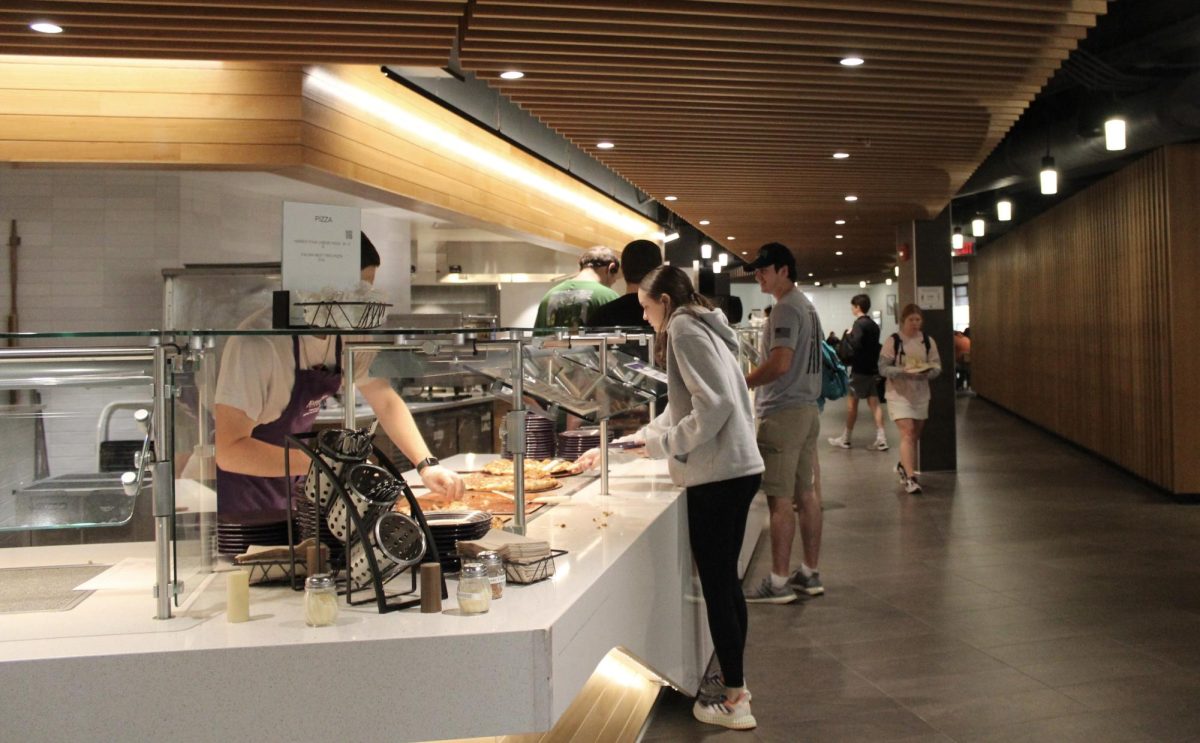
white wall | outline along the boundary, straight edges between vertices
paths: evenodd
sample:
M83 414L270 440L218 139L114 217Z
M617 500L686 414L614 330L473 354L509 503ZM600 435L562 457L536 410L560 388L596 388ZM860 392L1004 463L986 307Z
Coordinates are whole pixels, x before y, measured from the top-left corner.
M887 294L896 295L898 287L874 284L862 289L857 286L817 287L809 285L800 287L816 307L825 335L832 331L838 337L854 323L850 302L851 298L860 293L866 293L872 300L872 313L878 309L882 315L877 320L881 326L881 334L885 336L895 332L897 326L894 318L887 314L886 299ZM774 298L762 292L756 283L734 283L732 287L732 294L741 298L745 317L754 309L762 309L775 302Z
M175 172L67 169L0 169L0 218L6 244L10 220L16 219L20 236L18 294L21 331L111 331L159 328L162 322L162 269L192 263L279 261L283 203L284 199L365 207L363 222L386 263L378 279L399 313L409 311L408 282L411 248L409 224L393 210L376 211L380 205L266 173ZM51 475L95 470L95 428L101 409L109 400L130 397L130 389L47 388L43 397ZM0 316L8 312L9 262L7 246L0 257ZM136 431L113 431L116 438L141 438ZM42 345L79 345L87 340L50 341ZM9 437L8 424L0 420L0 441ZM121 338L116 345L140 345L142 341Z
M538 306L542 298L554 284L550 282L531 282L529 283L510 283L500 284L500 315L499 322L502 327L533 327Z

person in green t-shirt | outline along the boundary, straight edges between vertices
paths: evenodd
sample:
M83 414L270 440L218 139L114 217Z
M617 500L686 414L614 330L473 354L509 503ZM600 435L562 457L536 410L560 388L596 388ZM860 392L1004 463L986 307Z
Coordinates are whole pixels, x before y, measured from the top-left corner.
M593 247L581 254L579 261L580 271L576 276L555 286L544 296L539 305L535 321L535 327L586 327L597 309L605 304L619 297L611 287L616 282L620 265L618 256L612 249L605 247Z

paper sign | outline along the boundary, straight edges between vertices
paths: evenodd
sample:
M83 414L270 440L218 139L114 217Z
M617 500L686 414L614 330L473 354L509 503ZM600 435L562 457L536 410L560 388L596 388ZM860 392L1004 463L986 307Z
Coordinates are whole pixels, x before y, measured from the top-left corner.
M290 202L283 202L282 289L293 291L316 291L326 288L346 290L356 287L360 280L360 227L361 211L357 208Z
M917 304L923 310L945 310L944 293L944 288L941 286L919 286L917 290Z

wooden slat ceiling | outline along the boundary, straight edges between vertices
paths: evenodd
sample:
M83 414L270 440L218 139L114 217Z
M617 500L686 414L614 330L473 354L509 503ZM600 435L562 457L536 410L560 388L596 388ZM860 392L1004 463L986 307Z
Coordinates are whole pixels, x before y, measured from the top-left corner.
M894 226L905 220L934 216L982 161L1106 8L1105 0L496 0L224 0L151 2L147 0L7 0L0 8L0 53L444 66L461 27L461 67L474 73L654 197L679 196L668 206L694 225L710 219L704 231L737 254L778 239L796 249L804 268L822 278L882 276L894 260ZM31 20L52 19L68 31L49 37L28 31ZM837 63L846 55L862 56L867 64L852 69ZM523 70L522 80L502 81L500 71ZM594 147L602 139L617 144L611 151ZM838 150L851 153L848 160L833 160Z

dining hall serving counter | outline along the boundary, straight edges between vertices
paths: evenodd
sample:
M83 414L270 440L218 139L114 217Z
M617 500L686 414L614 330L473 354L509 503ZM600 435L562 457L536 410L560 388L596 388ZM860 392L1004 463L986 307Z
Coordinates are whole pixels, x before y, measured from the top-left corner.
M378 736L397 741L420 741L545 731L555 724L612 648L622 648L663 680L689 693L695 690L712 650L687 538L686 507L679 488L669 483L664 462L638 460L613 467L609 496L600 496L597 481L529 522L528 535L565 550L553 578L527 586L510 585L487 614L467 616L456 611L453 580L441 614L421 614L417 609L380 615L372 606L342 607L335 627L311 628L304 624L302 595L284 587L251 588L251 622L226 623L224 576L217 572L173 620L154 622L144 594L127 597L147 619L142 631L124 632L98 626L96 635L36 639L30 628L48 615L36 613L0 615L0 700L5 708L4 738L23 741L172 739L177 741L246 740L319 740L324 738ZM72 547L38 547L0 551L3 566L70 561ZM743 546L743 571L765 522L765 508L756 501ZM81 610L105 592L101 591L72 611Z

